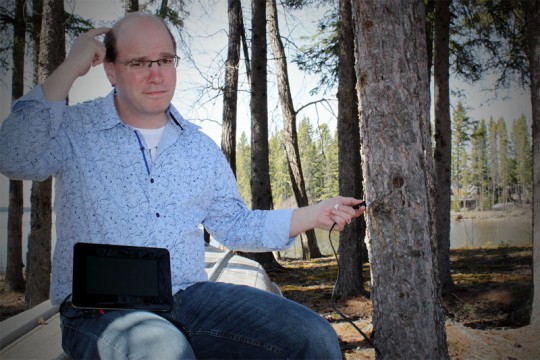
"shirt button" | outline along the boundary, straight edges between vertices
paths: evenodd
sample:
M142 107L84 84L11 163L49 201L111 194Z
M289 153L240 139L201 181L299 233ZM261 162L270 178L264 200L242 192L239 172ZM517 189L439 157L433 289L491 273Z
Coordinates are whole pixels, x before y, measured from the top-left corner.
M154 183L154 179L152 177L150 180L151 183Z
M160 217L160 213L156 213L156 217L159 218Z

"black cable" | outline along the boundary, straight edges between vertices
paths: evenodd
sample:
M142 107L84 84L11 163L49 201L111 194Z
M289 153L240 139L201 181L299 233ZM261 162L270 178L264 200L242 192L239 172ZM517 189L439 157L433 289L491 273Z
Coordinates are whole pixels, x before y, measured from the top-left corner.
M333 228L337 225L334 223L329 231L329 242L336 260L337 264L337 277L332 291L331 298L331 302L333 310L344 320L346 321L358 331L367 342L370 346L374 348L378 356L382 358L382 354L380 351L363 331L347 316L340 311L337 307L335 300L335 295L337 286L340 276L340 266L338 256L336 251L332 242L331 235Z

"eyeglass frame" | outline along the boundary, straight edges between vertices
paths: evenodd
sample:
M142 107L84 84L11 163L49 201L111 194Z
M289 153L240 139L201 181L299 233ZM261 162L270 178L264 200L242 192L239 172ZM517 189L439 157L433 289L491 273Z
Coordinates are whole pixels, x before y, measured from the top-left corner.
M138 67L133 67L133 64L138 62L148 64L145 66L140 66L140 70L150 70L155 62L160 69L163 64L163 60L172 60L174 65L170 68L177 68L180 58L180 57L176 55L169 57L165 57L155 60L150 60L134 59L127 61L123 61L116 59L113 62L121 64L131 69L139 69Z

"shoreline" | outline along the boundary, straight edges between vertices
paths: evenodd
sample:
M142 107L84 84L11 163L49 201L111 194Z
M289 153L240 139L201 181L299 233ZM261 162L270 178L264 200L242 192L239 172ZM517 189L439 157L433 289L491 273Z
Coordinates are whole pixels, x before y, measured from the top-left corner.
M508 204L510 205L502 206L499 208L489 210L463 209L459 211L451 211L450 215L451 221L466 219L473 219L490 220L504 218L510 218L515 217L524 219L528 217L532 221L532 205L522 205Z

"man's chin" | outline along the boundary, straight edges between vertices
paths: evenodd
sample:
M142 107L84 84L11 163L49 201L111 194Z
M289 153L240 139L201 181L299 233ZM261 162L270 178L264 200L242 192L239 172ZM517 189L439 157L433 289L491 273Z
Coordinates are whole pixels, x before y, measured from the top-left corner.
M146 111L146 112L150 113L154 113L156 114L165 112L169 107L170 103L170 99L164 100L165 99L161 99L158 101L147 101L143 104L141 104Z

